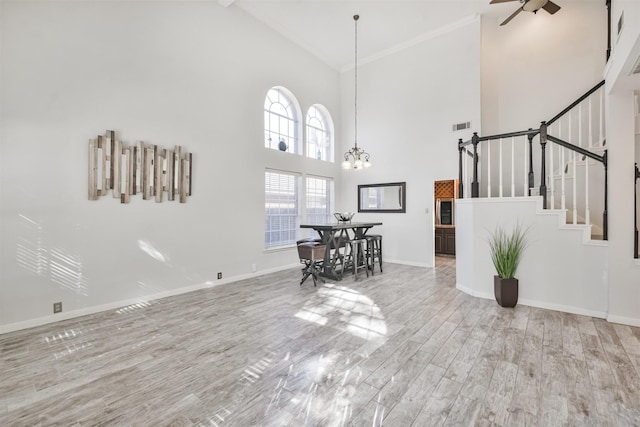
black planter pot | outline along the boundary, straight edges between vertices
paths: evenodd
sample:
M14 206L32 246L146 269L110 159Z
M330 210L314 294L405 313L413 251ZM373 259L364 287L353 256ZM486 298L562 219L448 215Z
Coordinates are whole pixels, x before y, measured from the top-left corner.
M503 307L513 307L517 304L518 296L518 279L514 278L508 279L504 279L496 275L494 278L494 292L496 300L499 305Z

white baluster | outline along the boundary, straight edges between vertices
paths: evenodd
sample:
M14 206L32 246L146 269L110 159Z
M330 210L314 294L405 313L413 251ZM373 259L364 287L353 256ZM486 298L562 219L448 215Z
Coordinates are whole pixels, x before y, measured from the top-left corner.
M583 116L582 109L582 104L581 102L578 106L578 146L582 147L582 130L583 132L582 125L582 114ZM568 142L572 143L572 140Z
M605 112L604 103L604 86L602 86L599 90L600 101L599 106L599 114L600 118L599 129L599 140L598 145L601 146L603 145L605 132L604 125L604 110Z
M589 158L585 156L585 224L590 225L590 219L589 198Z
M524 147L523 154L523 160L524 164L523 165L523 197L527 197L529 195L528 192L528 169L527 171L528 165L527 159L528 147L528 138L527 136L523 137L525 138L523 146Z
M511 140L511 197L515 197L515 137L512 137Z
M491 146L493 141L489 140L488 142L487 140L487 166L488 170L487 181L488 185L487 186L487 194L489 198L492 197L491 180Z
M589 148L593 147L593 133L592 112L592 96L590 96L588 100L588 110L589 108L588 117L589 141L589 145L588 143Z
M561 160L561 209L566 209L566 199L565 168L565 149L561 147L560 151L561 155L560 154ZM561 129L561 121L560 123L560 129L559 133L562 134Z
M499 141L499 197L502 198L503 196L503 153L502 138L500 138Z

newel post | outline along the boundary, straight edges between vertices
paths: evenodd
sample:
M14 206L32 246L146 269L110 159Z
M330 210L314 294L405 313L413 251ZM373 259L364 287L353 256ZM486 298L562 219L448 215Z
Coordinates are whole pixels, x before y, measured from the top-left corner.
M533 161L533 147L532 147L534 135L532 134L527 135L528 139L529 147L529 161L528 184L528 195L531 196L531 190L534 186L534 182ZM532 131L532 128L529 128L529 131Z
M603 156L604 174L604 200L603 223L603 240L608 240L608 150L604 150Z
M478 168L478 161L477 146L479 142L479 138L476 131L474 132L472 137L473 151L473 180L471 184L471 198L478 198L479 196Z
M638 179L640 179L640 170L637 163L635 163L634 178L635 176L634 183L634 258L637 259L639 258L639 235L637 219L637 187Z
M547 140L547 126L545 121L541 121L540 132L541 156L541 175L540 194L543 198L543 209L547 209L547 197L546 174L546 155L545 151Z
M458 191L458 196L459 198L463 198L463 153L464 148L462 145L462 139L458 139L459 159L459 170Z

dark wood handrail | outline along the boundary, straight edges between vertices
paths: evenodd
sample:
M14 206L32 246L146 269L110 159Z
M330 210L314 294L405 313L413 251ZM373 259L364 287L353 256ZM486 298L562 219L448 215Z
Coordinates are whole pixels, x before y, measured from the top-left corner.
M480 142L498 139L503 138L515 137L520 136L536 135L539 133L539 129L528 129L528 130L512 132L502 134L498 134L486 136L478 136L476 141ZM463 147L469 145L473 143L473 138L466 141L460 141L458 146ZM478 134L474 133L474 136Z
M569 111L579 104L588 97L605 84L605 80L603 80L597 84L592 88L567 107L551 119L546 122L548 127Z
M567 142L561 139L548 134L547 135L547 139L563 147L576 152L585 156L591 158L604 164L605 160L604 156L601 156L591 152L583 148Z

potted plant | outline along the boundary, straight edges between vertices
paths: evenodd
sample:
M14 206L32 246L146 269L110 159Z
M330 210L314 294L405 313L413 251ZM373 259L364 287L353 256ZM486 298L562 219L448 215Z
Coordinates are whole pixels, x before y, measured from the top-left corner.
M520 259L521 255L527 245L526 235L529 228L524 228L518 223L510 233L504 230L504 228L497 226L493 233L490 233L489 241L491 256L493 263L497 273L494 277L494 292L496 300L501 307L514 307L518 299L518 279L514 278Z

